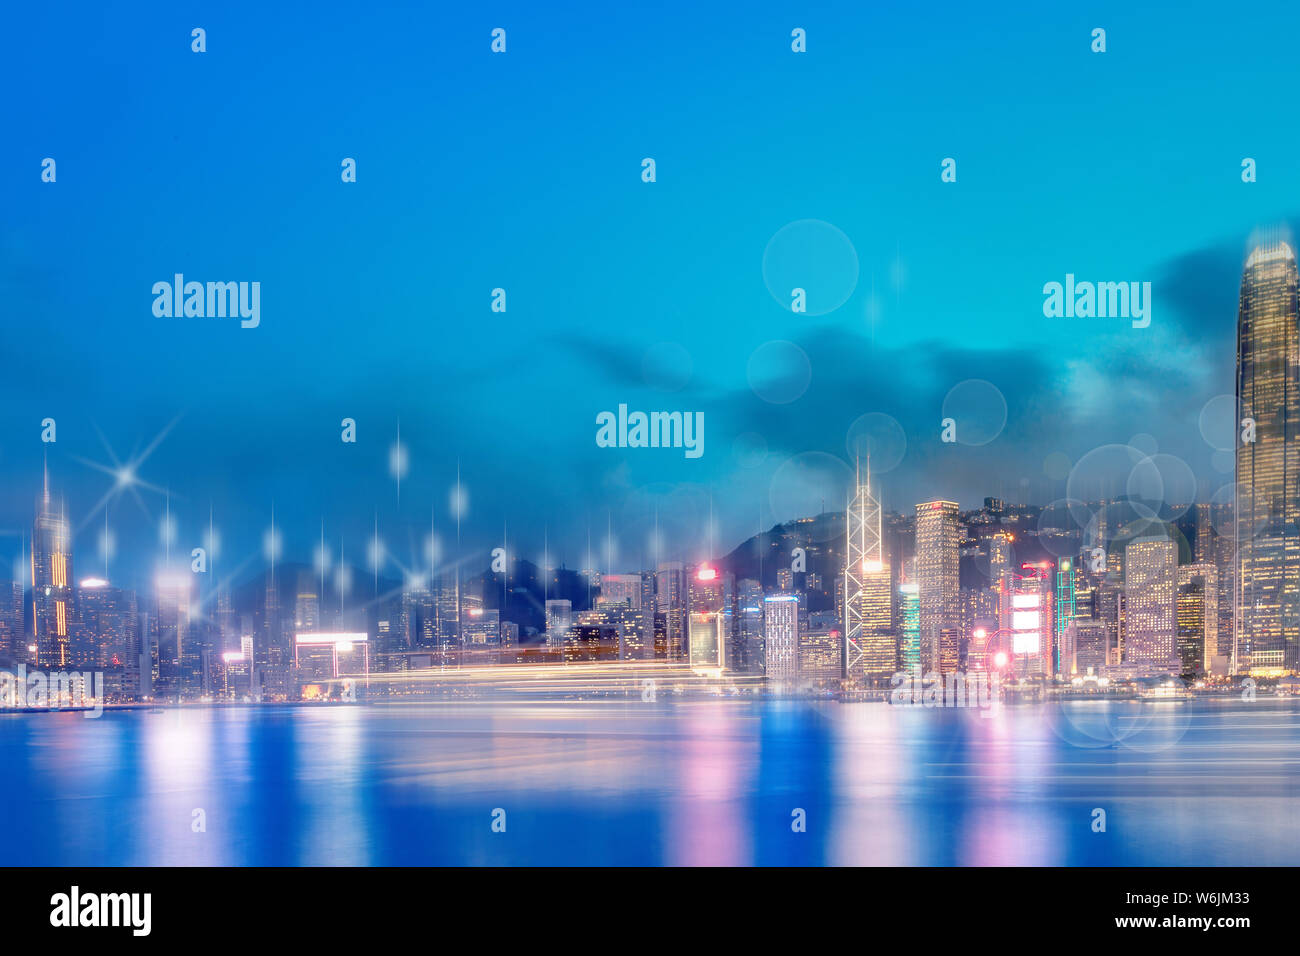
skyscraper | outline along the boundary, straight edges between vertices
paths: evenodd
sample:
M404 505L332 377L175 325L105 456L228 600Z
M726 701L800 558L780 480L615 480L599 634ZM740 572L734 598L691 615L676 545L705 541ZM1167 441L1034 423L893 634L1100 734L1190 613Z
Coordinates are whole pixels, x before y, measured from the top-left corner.
M554 648L562 648L566 641L573 622L572 615L572 602L568 599L550 599L545 602L547 645Z
M155 582L155 600L156 612L152 620L156 645L157 659L155 669L155 695L161 698L174 698L186 695L197 695L200 673L194 650L189 640L192 579L186 571L160 572Z
M689 616L689 658L692 668L705 669L720 669L725 666L725 648L724 617L721 611L692 612Z
M916 544L915 565L919 599L919 620L922 663L926 670L955 669L956 655L954 645L959 638L961 613L960 602L959 551L962 534L957 503L948 501L932 501L916 505Z
M738 653L730 656L733 669L746 673L764 673L763 634L763 592L761 584L756 580L746 578L738 582L738 638L736 645Z
M1246 260L1240 291L1237 368L1236 537L1238 603L1234 667L1238 672L1273 673L1297 669L1300 644L1300 380L1300 332L1297 326L1297 261L1291 246L1281 241L1258 245Z
M1176 644L1176 604L1177 546L1170 538L1154 537L1135 538L1125 548L1125 623L1124 662L1156 671L1179 670Z
M46 471L42 496L34 524L31 556L33 631L37 652L38 667L62 669L71 665L69 640L73 611L73 571L69 523L62 507L56 509L51 499L48 475Z
M872 683L882 681L895 671L897 655L892 627L892 601L891 570L884 548L881 531L881 505L871 491L869 464L865 483L858 481L855 495L846 511L847 538L844 580L843 675L850 682Z
M788 685L796 684L799 676L799 599L795 594L768 595L764 600L764 621L766 664L766 676L769 682Z
M1183 674L1204 674L1210 671L1217 653L1218 609L1218 571L1212 563L1198 563L1179 567L1177 571L1177 648Z
M1066 653L1067 644L1072 644L1077 635L1072 635L1070 641L1066 641L1066 635L1077 616L1075 572L1072 561L1067 558L1058 562L1056 574L1056 590L1054 606L1054 633L1052 667L1052 673L1069 676L1074 672L1073 647Z
M670 661L680 661L684 658L686 641L687 589L684 566L678 562L663 562L657 568L657 582L656 601L658 612L664 614L664 637L663 656Z
M642 580L640 574L606 574L602 577L601 592L597 603L623 603L633 608L640 608L642 597Z

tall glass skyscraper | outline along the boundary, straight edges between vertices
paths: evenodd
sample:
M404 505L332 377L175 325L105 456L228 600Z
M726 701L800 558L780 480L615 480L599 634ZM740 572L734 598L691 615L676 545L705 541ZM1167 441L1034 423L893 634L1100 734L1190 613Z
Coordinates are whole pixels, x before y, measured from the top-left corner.
M959 551L962 534L958 503L938 500L916 504L916 580L919 590L919 620L923 666L928 670L957 670L960 629L960 604Z
M1300 638L1300 380L1300 333L1297 306L1297 261L1292 247L1281 241L1257 246L1246 260L1240 291L1237 374L1236 541L1238 590L1234 670L1262 674L1297 669Z
M47 473L45 477L43 492L33 528L31 567L33 617L33 633L37 649L38 667L60 669L71 666L69 634L73 616L73 576L70 526L62 506L56 510L51 498Z
M892 615L891 570L884 551L881 530L881 507L878 499L871 493L869 469L866 482L858 481L856 494L846 509L847 532L844 583L844 633L842 649L843 676L851 682L880 682L896 670L896 647L891 627Z

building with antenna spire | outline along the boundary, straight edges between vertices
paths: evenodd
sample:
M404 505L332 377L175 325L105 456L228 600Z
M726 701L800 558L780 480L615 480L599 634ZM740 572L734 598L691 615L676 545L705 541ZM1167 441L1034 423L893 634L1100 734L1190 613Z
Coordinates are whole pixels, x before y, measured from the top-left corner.
M33 632L38 667L64 669L76 666L70 639L74 614L73 570L70 527L62 501L56 506L51 496L48 466L44 469L43 490L33 528L31 559L31 593Z
M865 481L860 461L857 468L855 495L846 508L847 535L844 580L843 676L850 685L866 686L883 682L896 670L896 650L892 622L892 603L891 570L884 547L881 531L881 506L870 485L870 462L868 458Z

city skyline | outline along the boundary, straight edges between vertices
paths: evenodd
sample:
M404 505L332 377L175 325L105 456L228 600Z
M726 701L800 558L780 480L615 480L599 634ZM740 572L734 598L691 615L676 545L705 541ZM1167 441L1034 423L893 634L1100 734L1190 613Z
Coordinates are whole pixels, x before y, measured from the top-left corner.
M1234 69L1211 85L1185 62L1213 8L1193 2L1176 23L1154 10L1112 11L1111 31L1124 39L1101 57L1034 17L1010 31L938 31L906 10L840 11L803 60L790 52L785 10L760 3L757 24L724 50L715 38L736 27L695 13L686 36L674 16L641 25L622 12L585 13L580 26L514 10L517 48L484 61L474 14L409 10L411 31L462 37L434 61L398 43L381 71L321 66L342 49L332 13L306 27L277 12L213 11L211 48L200 57L166 35L164 12L136 29L96 14L77 27L104 35L90 54L53 39L63 27L47 11L25 10L5 49L16 91L15 136L31 148L0 159L11 193L5 243L6 354L49 358L16 364L1 412L0 531L22 534L43 450L34 441L46 416L60 425L49 459L73 510L89 511L113 483L85 461L112 468L168 432L139 470L149 518L138 526L115 506L112 517L124 554L140 554L155 536L168 488L182 535L195 539L214 511L231 555L257 552L273 503L291 546L309 549L324 514L331 538L362 542L370 525L452 527L446 503L459 459L471 496L462 534L483 547L506 521L523 542L550 538L575 563L611 511L630 548L645 545L658 504L676 541L717 501L718 541L808 512L782 464L808 454L836 456L838 483L851 485L850 429L863 412L892 415L908 445L886 480L885 507L910 508L892 489L974 505L984 495L1045 501L1059 495L1042 463L1146 432L1210 483L1222 476L1182 411L1232 391L1233 312L1245 239L1257 224L1297 218L1287 179L1297 138L1254 93L1290 76L1291 50L1253 25L1290 14L1269 2L1219 29ZM708 439L703 459L595 446L595 415L619 405L704 412ZM176 276L261 282L261 321L256 328L153 314L152 284ZM1043 317L1041 286L1066 276L1151 282L1153 324ZM968 378L994 382L1007 402L1007 429L989 446L940 443L944 396ZM163 134L150 117L246 114L265 150L238 154L207 124ZM771 291L804 250L829 264L809 280L811 311L798 315ZM306 88L307 106L270 119L253 86L238 81L247 67L268 88ZM1058 100L1109 117L1097 136L1083 139L1044 117ZM1160 175L1145 175L1111 146L1139 129ZM471 159L456 143L528 142L529 152ZM572 77L576 53L614 72L598 90ZM388 459L400 432L410 467L398 490ZM915 36L937 45L938 69L906 53ZM352 25L377 50L394 44L383 24ZM958 4L940 3L937 14L954 26L977 26ZM60 163L57 183L41 182L35 166L47 154ZM1008 128L990 122L981 92L1002 104ZM357 446L338 442L342 419L358 422ZM588 36L619 36L617 63ZM338 180L343 157L358 161L356 183ZM658 159L657 182L640 181L644 156ZM476 88L472 102L448 102L447 88ZM956 157L957 182L940 181L940 162ZM91 556L95 531L77 528L79 550ZM1045 78L1041 90L1019 82L1031 65ZM365 117L339 112L338 102L367 102ZM557 103L566 117L557 127L538 123ZM683 51L673 70L661 70L662 49ZM1257 181L1240 179L1245 156L1258 161ZM495 288L508 293L507 312L491 310ZM412 123L411 96L423 104L428 122ZM1060 194L1048 209L1023 197ZM117 96L113 110L84 93ZM897 157L880 143L909 143Z

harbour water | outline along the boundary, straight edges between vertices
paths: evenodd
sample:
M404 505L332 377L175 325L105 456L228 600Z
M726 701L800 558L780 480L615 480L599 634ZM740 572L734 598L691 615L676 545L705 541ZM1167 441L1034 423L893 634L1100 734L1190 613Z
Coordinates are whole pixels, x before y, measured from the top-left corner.
M1080 701L979 709L932 709L872 703L724 700L665 702L467 702L109 711L94 720L67 713L0 715L0 813L8 823L0 851L3 865L784 865L1300 865L1300 701L1262 698L1176 702Z

